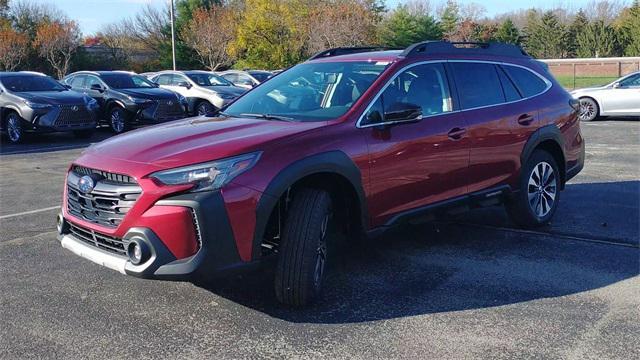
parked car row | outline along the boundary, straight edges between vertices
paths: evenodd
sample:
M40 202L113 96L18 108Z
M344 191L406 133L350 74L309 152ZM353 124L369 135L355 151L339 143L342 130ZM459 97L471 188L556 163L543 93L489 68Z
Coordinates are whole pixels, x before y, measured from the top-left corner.
M164 71L153 73L137 74L125 71L80 71L68 75L60 81L41 73L31 72L0 72L0 132L5 133L11 143L21 143L28 133L49 132L72 132L79 137L90 137L98 125L107 124L116 135L138 125L160 123L196 115L211 115L274 74L266 71L228 71L220 73L193 71Z

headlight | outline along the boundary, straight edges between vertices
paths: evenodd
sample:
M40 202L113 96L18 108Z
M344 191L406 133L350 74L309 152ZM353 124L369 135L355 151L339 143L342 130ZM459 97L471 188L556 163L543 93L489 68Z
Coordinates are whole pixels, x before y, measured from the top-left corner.
M182 95L178 93L176 93L177 98L180 103L184 104L188 103L187 102L186 98Z
M160 171L150 175L151 178L164 185L180 185L193 184L192 192L220 189L234 178L253 167L257 162L262 152L255 152L238 156L207 163L198 164L174 169Z
M88 97L86 98L85 99L85 103L88 109L94 109L98 107L98 102L93 98Z
M136 98L129 96L128 95L128 100L136 104L144 104L149 102L152 101L148 99Z
M49 104L36 103L28 100L24 100L24 103L29 107L33 109L46 109L51 107L51 105Z

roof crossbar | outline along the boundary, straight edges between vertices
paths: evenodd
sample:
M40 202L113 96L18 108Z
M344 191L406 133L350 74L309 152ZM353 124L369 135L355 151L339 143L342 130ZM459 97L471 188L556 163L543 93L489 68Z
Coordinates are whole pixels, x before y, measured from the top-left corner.
M493 55L517 57L530 57L520 46L511 44L492 42L459 42L437 41L424 41L410 46L405 49L400 56L409 57L421 54L454 54Z
M316 59L350 54L376 51L393 50L402 50L397 48L379 47L340 47L336 48L328 49L317 53L307 60L312 60Z

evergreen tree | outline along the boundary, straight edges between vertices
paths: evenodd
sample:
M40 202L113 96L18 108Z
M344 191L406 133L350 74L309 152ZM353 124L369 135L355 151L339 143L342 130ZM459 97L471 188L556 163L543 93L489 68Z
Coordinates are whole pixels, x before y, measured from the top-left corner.
M412 14L406 6L401 5L388 16L381 24L379 32L379 36L381 44L392 47L406 47L414 43L427 40L433 40L440 39L442 35L440 28L434 18L430 15Z
M495 36L495 40L506 43L515 44L520 44L520 33L518 29L510 18L507 18L499 27L496 32Z
M567 35L567 52L569 56L576 56L578 46L577 39L580 33L589 25L589 21L584 11L581 8L576 14L575 18L571 23L568 28Z
M443 36L448 39L452 34L456 32L459 23L461 19L459 11L459 7L455 0L448 0L440 18L440 26Z
M578 34L577 41L577 49L576 53L578 57L607 57L619 55L617 36L615 29L610 25L605 24L603 20L597 20L585 27L585 29Z
M525 27L526 37L525 48L532 56L540 58L561 58L567 55L566 27L560 22L557 16L554 12L550 11L545 12L542 17L538 17L537 11L531 10L527 16L527 24Z
M623 11L618 20L618 28L620 35L621 44L625 56L640 56L640 0L635 0L631 6Z

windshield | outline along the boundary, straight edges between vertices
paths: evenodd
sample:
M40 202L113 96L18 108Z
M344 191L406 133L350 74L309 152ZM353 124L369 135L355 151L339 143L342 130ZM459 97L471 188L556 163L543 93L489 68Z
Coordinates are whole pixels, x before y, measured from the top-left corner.
M219 76L214 74L198 73L193 73L191 74L187 74L188 77L197 84L201 86L231 86L234 85L227 80Z
M152 82L143 77L138 75L124 74L105 74L101 75L101 79L110 87L114 89L125 89L146 88L150 88L157 87Z
M65 87L50 77L35 75L15 75L13 76L8 76L2 77L0 81L7 90L13 92L25 92L48 91L63 91L67 90Z
M255 78L257 80L262 83L263 82L270 78L272 75L271 73L265 72L249 72L249 74Z
M242 114L259 114L291 118L298 121L323 121L341 116L353 105L383 71L388 63L358 62L304 63L292 68L257 87L237 100L224 110L224 114L232 116L242 116Z

